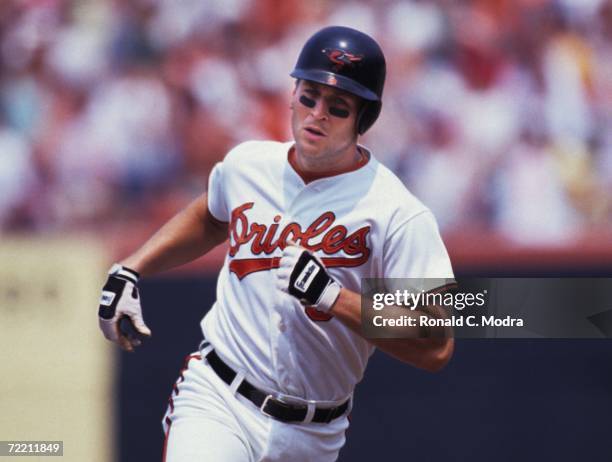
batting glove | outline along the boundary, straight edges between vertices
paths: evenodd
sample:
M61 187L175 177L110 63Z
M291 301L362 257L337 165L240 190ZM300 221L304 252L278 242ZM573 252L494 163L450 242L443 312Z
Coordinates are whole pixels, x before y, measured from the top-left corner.
M317 310L325 313L329 312L340 294L341 286L330 276L321 260L315 255L304 248L293 245L287 245L283 251L280 262L277 281L277 288L295 297L305 306L312 306Z
M137 335L148 337L151 336L151 330L144 324L138 290L136 286L140 275L135 271L118 264L114 264L109 271L109 276L103 288L99 308L99 325L105 337L109 340L118 344L123 349L130 352L142 343ZM127 319L136 335L124 331L120 328L122 319Z

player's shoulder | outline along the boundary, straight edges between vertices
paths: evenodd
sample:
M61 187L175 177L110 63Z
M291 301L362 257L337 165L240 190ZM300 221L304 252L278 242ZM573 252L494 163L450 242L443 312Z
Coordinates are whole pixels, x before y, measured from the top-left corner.
M373 185L380 202L394 215L408 219L424 213L431 213L428 207L419 200L407 187L397 175L379 161L374 159L371 163L371 167L375 172L374 184Z
M240 143L228 152L223 160L225 164L248 165L259 164L262 162L268 162L276 160L282 160L286 154L290 144L276 141L262 140L251 140Z

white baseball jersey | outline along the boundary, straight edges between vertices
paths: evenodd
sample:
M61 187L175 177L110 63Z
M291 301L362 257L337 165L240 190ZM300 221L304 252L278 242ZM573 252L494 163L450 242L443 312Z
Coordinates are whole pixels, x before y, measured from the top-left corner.
M239 145L214 167L209 180L208 205L213 217L230 224L230 247L218 279L217 300L201 323L205 338L214 345L220 356L257 386L306 399L337 402L349 396L361 378L374 347L335 318L304 307L294 298L276 289L275 279L281 248L289 239L315 252L338 282L351 291L360 292L362 278L453 278L450 261L431 212L406 189L399 179L368 152L369 160L357 170L305 183L288 161L289 143L251 141Z

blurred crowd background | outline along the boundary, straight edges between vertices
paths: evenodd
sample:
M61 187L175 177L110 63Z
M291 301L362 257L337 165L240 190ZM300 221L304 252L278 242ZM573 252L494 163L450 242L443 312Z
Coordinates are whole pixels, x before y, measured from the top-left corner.
M377 38L387 55L388 73L382 116L362 141L435 212L443 233L470 232L496 233L520 244L570 243L587 233L612 231L612 0L380 0L376 1L270 0L25 0L0 2L0 232L38 233L91 230L99 232L110 225L139 223L158 224L206 188L208 172L232 146L249 139L290 140L288 104L293 83L289 75L304 40L320 27L335 24L357 27Z

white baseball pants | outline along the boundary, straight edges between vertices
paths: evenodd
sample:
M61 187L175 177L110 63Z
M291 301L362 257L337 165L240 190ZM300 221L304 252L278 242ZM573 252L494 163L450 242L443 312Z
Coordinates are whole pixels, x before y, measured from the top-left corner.
M199 351L187 356L184 368L174 387L167 411L162 423L166 437L164 448L164 462L265 462L280 461L303 462L320 462L335 461L345 441L345 431L350 423L345 415L327 424L311 423L283 423L265 415L252 403L241 395L233 392L228 385L217 376Z

